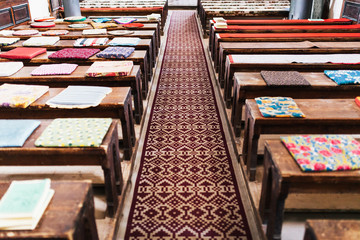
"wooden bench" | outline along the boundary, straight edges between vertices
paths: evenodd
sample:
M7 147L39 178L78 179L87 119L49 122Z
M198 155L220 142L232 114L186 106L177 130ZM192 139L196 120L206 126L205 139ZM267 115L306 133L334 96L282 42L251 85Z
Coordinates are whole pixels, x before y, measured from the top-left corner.
M258 54L260 55L252 54L231 55L231 54L226 57L225 69L223 78L224 84L224 98L227 107L230 107L232 102L232 97L233 77L235 72L242 72L268 70L292 70L310 72L337 69L359 69L360 55L356 54ZM343 64L340 62L346 62L353 57L352 64ZM221 76L219 76L219 80L221 81ZM337 63L329 63L332 61ZM269 59L265 59L266 56Z
M134 129L134 125L132 109L132 102L131 91L129 87L113 87L112 92L108 94L98 106L83 109L73 108L75 109L52 108L45 103L65 89L63 88L50 88L48 92L41 97L26 108L12 108L0 107L0 119L43 119L84 117L89 118L109 118L120 119L122 131L122 138L120 142L124 149L124 159L128 160L131 158L133 151L133 145L135 145L136 138Z
M227 19L225 20L226 24L230 26L234 25L243 26L265 26L270 27L274 25L283 25L281 26L294 25L300 26L302 25L306 26L327 25L350 25L354 22L353 21L347 18L343 18L339 19L323 19L323 21L312 21L308 19L252 19ZM214 30L215 30L214 26L215 22L214 20L210 20L209 25L209 43L213 41L214 39L215 34Z
M55 192L53 197L50 203L37 226L34 230L0 230L0 239L29 239L38 240L42 239L63 240L78 240L83 239L98 240L98 234L95 221L94 210L94 202L92 189L90 181L51 181L51 187ZM0 184L0 198L4 195L10 184L11 183L2 181Z
M358 53L360 50L360 42L316 42L304 41L302 42L221 42L219 46L219 51L215 52L214 67L217 72L219 72L219 76L223 76L224 72L226 56L230 54L311 54L344 53Z
M304 118L266 118L262 116L254 99L247 99L245 109L245 121L244 136L242 154L242 158L247 167L247 172L251 181L255 180L256 169L258 153L258 142L260 135L265 134L356 134L360 133L360 107L357 106L354 99L295 99L295 101L306 117Z
M304 240L356 240L360 239L360 220L340 220L320 219L314 220L306 220L305 227L305 233Z
M323 73L319 72L301 72L301 75L312 85L308 87L286 86L268 86L260 74L260 72L238 72L234 74L233 100L232 104L231 121L234 128L235 136L239 137L241 132L242 116L243 107L246 99L253 99L257 97L268 96L279 96L290 97L298 99L302 98L306 99L337 98L354 98L359 95L360 85L338 85Z
M123 182L120 159L118 141L118 132L117 128L119 121L114 119L100 147L67 147L63 148L55 147L36 147L34 144L35 142L46 128L53 120L42 120L40 126L31 134L22 147L18 147L0 148L0 166L69 166L101 166L104 174L106 200L107 204L107 214L109 217L113 217L119 205L119 196L122 194ZM71 189L71 195L74 195L74 191Z
M80 59L49 59L48 56L54 52L50 51L46 53L37 56L30 60L23 60L24 66L31 66L43 64L67 63L74 63L80 65L85 65L89 66L96 61L123 61L121 60L133 61L133 63L140 66L142 83L141 84L142 94L143 98L146 98L148 91L148 84L151 79L151 74L150 69L151 69L148 61L147 52L143 50L135 50L130 56L125 59L119 59L109 58L111 59L103 58L99 58L95 55L86 60ZM0 62L8 62L8 59L0 58ZM63 47L66 48L66 46Z
M321 42L334 42L338 41L342 42L353 41L360 41L360 33L356 32L357 33L253 33L219 33L215 35L214 45L211 52L213 57L219 50L219 46L220 42L300 42L304 41Z
M31 72L37 67L24 67L16 73L9 77L0 77L0 83L13 83L24 84L47 85L51 87L57 88L61 88L66 87L69 85L85 85L96 86L119 87L131 87L131 93L134 98L134 105L135 110L134 114L136 123L140 123L143 111L143 107L141 89L141 83L140 70L139 65L134 65L134 66L131 72L128 76L102 77L86 77L85 73L90 66L78 66L74 72L70 75L62 75L40 76L31 76Z
M354 24L352 25L313 25L315 26L307 25L282 25L260 26L244 26L230 25L225 28L215 28L215 26L212 27L212 31L213 35L209 37L209 48L212 54L213 60L215 59L216 53L219 48L219 41L217 46L215 43L215 34L226 33L343 33L341 32L348 33L352 32L356 33L360 32L360 24Z
M360 193L360 170L352 171L309 172L302 172L297 164L284 145L278 140L267 140L265 143L264 168L264 173L259 210L260 215L263 223L267 222L267 227L266 234L268 239L281 239L281 233L283 218L285 201L289 193ZM330 238L319 238L322 239L334 239L332 234ZM329 229L330 233L333 231ZM359 223L358 228L359 231Z
M141 39L138 45L134 46L129 45L127 46L120 46L123 47L132 47L136 49L134 50L145 50L147 54L147 58L151 72L152 74L152 67L154 67L154 64L156 60L156 56L154 54L153 47L151 43L151 39ZM74 47L74 44L76 40L61 40L59 41L53 45L43 46L49 51L55 51L60 50L64 48L77 48L79 47ZM6 46L2 46L0 47L2 51L6 51L11 50L18 47L23 47L23 42L26 40L20 40L20 41L11 45ZM83 47L86 48L94 48L102 50L112 46L105 44L107 45L97 46L93 46ZM131 56L128 57L132 57L132 54ZM25 61L27 60L22 60Z

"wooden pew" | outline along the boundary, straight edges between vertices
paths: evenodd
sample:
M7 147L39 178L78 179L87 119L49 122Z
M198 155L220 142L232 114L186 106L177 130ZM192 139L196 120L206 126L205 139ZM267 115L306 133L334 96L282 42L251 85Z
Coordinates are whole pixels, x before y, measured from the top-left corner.
M124 159L129 160L131 158L136 139L133 119L131 91L129 87L113 87L111 93L109 93L97 107L93 107L82 109L75 108L75 109L52 108L46 105L46 102L64 90L64 88L50 88L48 92L26 108L12 108L0 107L0 119L42 119L65 118L74 118L78 117L95 118L109 118L120 119L122 129L122 139L119 141L124 149Z
M233 77L235 72L271 70L291 70L313 72L334 69L359 69L360 56L357 54L258 54L260 55L252 54L231 55L226 56L224 76L224 98L227 108L231 106L232 101L231 94L232 96ZM342 64L342 62L346 62L353 57L353 64Z
M254 181L256 172L258 143L260 135L265 134L360 134L360 108L356 104L354 98L351 99L296 99L295 101L306 117L304 118L266 118L262 116L254 99L247 99L245 109L245 122L242 158L247 167L247 171L250 181Z
M320 20L300 19L226 19L225 21L227 25L232 26L230 25L252 26L263 26L282 25L286 26L287 25L303 25L307 26L316 25L349 25L353 23L353 21L347 18L341 18L339 19L324 19ZM213 20L210 20L209 25L209 37L213 39L214 39L214 35L215 35L213 31L214 30L213 26L217 22Z
M353 33L360 32L360 24L356 24L352 25L282 25L260 26L244 26L230 25L226 28L215 28L213 25L212 34L209 38L209 48L212 54L213 60L215 60L215 55L220 46L214 46L215 42L215 34L226 33L343 33Z
M83 180L85 181L51 181L51 188L55 191L54 195L40 221L34 230L0 230L0 239L32 239L36 240L45 239L77 240L81 239L98 240L98 235L94 213L94 200L91 182ZM10 184L7 180L0 182L0 198L4 195Z
M356 41L360 40L360 33L356 32L357 33L338 33L334 32L328 33L320 32L322 33L220 33L215 35L214 45L211 52L213 57L219 50L219 43L222 42L298 42L305 41L320 42L331 41L329 42L340 41L344 42L347 41Z
M262 221L267 223L267 227L266 234L268 239L281 239L281 233L284 211L285 201L289 193L360 193L360 170L350 171L309 172L302 172L297 164L280 140L267 140L265 143L264 168L264 173L259 210ZM334 230L340 230L335 228L336 224L330 222L326 231L334 234ZM314 238L317 239L335 239L333 234L331 234L324 238ZM356 225L357 232L355 236L359 236L359 222ZM336 231L340 236L342 231ZM343 238L347 240L352 238ZM344 233L349 231L343 231Z
M360 50L360 42L317 42L303 41L301 42L221 42L219 45L219 51L215 53L214 66L216 72L219 72L219 76L223 76L224 72L226 56L230 54L298 54L310 54L341 53L358 53Z
M139 65L134 65L134 66L131 72L128 76L104 77L86 77L85 73L90 66L78 66L76 70L70 75L62 75L40 76L31 76L31 72L37 67L32 67L26 66L24 67L16 73L9 77L0 77L0 83L13 83L24 84L47 85L51 87L60 88L66 87L69 85L85 85L96 86L119 87L131 87L131 93L134 98L134 104L135 112L134 110L135 122L139 125L143 111L143 107L141 89L141 84L140 69Z
M359 95L360 89L360 85L338 85L324 74L323 72L301 72L301 75L312 85L308 87L286 86L272 87L267 85L260 74L260 72L238 72L234 74L234 80L233 97L231 117L231 122L234 129L235 136L239 137L241 132L242 116L243 107L244 107L246 99L252 99L263 96L282 96L286 97L311 99L326 98L334 99L339 98L354 98Z
M83 166L101 166L103 170L105 182L105 190L107 206L107 214L110 218L114 216L119 205L119 197L122 193L123 183L119 153L117 124L120 122L114 119L100 147L90 147L86 148L82 147L67 147L63 148L55 147L36 147L34 144L37 139L52 121L53 120L42 120L40 126L31 134L22 147L4 148L0 148L0 162L1 166L64 166L72 165ZM72 197L76 192L71 191Z
M210 19L214 17L223 17L230 18L228 17L245 18L252 17L253 19L257 18L261 18L272 19L270 18L280 19L289 16L289 10L290 2L281 0L267 4L263 1L240 1L236 2L232 1L210 1L198 0L198 13L204 32L205 32L209 29L208 24Z
M66 63L74 63L80 65L90 65L96 61L114 61L129 60L135 62L133 63L140 66L142 83L142 94L143 98L146 98L148 91L148 84L152 77L150 69L150 64L148 63L147 52L139 50L135 50L128 58L124 59L113 59L99 58L95 55L86 60L80 59L49 59L48 56L54 52L49 51L46 53L37 56L30 60L23 60L24 65L28 66L32 66L42 64ZM5 62L9 61L8 59L0 58L0 62ZM54 46L49 46L48 49L54 47L54 50L58 47ZM65 45L64 48L68 48Z
M331 239L342 240L355 240L360 239L360 220L347 220L343 219L339 220L331 219L310 219L306 220L305 227L305 233L304 240L327 240Z

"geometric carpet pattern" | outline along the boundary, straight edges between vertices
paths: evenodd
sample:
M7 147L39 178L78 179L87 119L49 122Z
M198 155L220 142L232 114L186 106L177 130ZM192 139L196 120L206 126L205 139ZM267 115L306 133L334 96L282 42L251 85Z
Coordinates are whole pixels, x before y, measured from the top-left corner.
M211 81L194 13L185 11L175 11L171 17L166 46L158 85L152 108L138 175L135 185L135 190L127 225L125 239L252 239L236 181L234 171L228 151Z

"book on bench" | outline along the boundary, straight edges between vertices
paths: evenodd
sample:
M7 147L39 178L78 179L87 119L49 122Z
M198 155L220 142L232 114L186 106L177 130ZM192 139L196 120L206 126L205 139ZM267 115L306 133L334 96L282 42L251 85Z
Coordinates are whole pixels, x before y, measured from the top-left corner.
M45 179L41 180L12 181L8 189L0 201L0 230L31 230L35 229L38 223L41 218L54 194L54 190L50 188L51 179Z

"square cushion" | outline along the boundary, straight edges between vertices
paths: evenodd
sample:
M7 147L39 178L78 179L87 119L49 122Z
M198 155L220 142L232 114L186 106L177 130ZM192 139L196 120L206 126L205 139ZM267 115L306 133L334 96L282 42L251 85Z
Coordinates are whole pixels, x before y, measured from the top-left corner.
M108 77L115 76L128 76L131 71L133 67L133 62L131 61L95 61L89 68L86 72L86 76L93 77L105 77L110 76Z
M97 57L104 58L112 58L121 59L125 59L131 55L134 52L135 48L131 47L107 47L106 49L96 55Z
M0 147L22 147L27 138L31 135L34 130L39 126L41 122L38 120L19 120L7 119L5 120L0 120Z
M32 37L23 42L23 46L51 46L58 42L61 39L57 36L54 36L50 37Z
M6 52L4 52L0 53L0 57L10 59L31 59L41 54L46 53L46 48L35 48L19 47Z
M53 53L48 56L49 59L87 59L89 58L100 51L99 49L79 48L65 48L63 49Z
M289 117L304 118L305 116L296 103L292 98L286 97L257 97L259 98L255 98L257 104L260 112L263 117Z
M137 46L141 39L139 38L121 37L115 37L117 38L113 38L108 44L108 45L113 46Z
M20 62L0 62L0 77L5 77L10 76L19 71L23 66L23 62L19 61Z
M99 23L91 22L90 24L92 25L94 29L110 28L116 28L117 26L117 24L113 23Z
M109 39L107 38L80 38L82 39L77 39L74 44L75 47L94 46L98 46L105 45Z
M86 30L83 30L82 33L84 35L104 35L108 32L107 31L106 29L90 29Z
M75 64L70 64L65 63L61 64L45 64L41 65L35 69L31 72L31 75L37 76L50 75L68 75L72 73L77 67L79 65Z
M11 45L19 41L21 39L19 38L0 38L0 46L6 46Z

